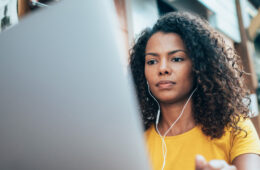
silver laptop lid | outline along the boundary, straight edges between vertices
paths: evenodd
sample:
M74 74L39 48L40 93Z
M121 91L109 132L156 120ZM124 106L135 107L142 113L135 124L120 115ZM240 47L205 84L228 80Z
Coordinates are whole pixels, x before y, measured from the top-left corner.
M1 81L0 86L0 169L39 170L56 169L105 169L144 170L149 168L143 137L143 132L136 105L134 96L120 61L120 55L115 33L118 27L114 23L115 15L110 1L64 0L49 8L38 12L23 20L16 26L0 35L0 77Z

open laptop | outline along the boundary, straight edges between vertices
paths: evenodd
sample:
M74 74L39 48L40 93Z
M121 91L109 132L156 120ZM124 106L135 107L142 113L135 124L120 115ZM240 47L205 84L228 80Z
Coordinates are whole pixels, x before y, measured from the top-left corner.
M7 170L68 170L97 170L105 169L144 170L149 169L149 165L143 136L143 132L133 91L127 77L124 73L120 58L119 46L116 40L116 32L118 28L115 22L115 12L110 1L65 0L32 15L23 20L16 26L0 35L0 164L0 169Z

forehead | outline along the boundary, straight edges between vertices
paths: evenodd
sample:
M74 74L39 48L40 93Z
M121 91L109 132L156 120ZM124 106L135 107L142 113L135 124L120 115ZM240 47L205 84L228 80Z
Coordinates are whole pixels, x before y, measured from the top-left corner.
M153 34L148 41L146 47L146 52L160 52L178 50L186 50L185 44L184 43L182 39L178 34L174 33L168 33L158 32L154 34Z

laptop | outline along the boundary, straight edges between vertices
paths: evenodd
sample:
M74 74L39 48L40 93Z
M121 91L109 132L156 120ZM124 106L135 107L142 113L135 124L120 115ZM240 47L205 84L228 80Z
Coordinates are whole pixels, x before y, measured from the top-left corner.
M118 27L116 23L116 16L112 1L92 1L80 0L74 1L64 0L29 16L21 21L18 25L0 34L0 81L0 169L7 170L84 170L99 170L104 169L123 170L149 170L149 165L142 126L138 111L137 104L131 82L125 73L122 65L120 48L117 38Z

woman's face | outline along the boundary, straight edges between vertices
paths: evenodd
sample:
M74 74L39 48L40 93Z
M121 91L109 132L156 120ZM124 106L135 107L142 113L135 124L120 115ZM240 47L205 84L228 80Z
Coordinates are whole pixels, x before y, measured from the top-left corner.
M173 103L182 101L187 99L193 87L192 66L192 62L187 53L186 48L183 41L179 35L174 33L168 33L158 32L153 34L149 40L148 40L145 52L145 76L148 83L151 91L154 96L162 103Z

